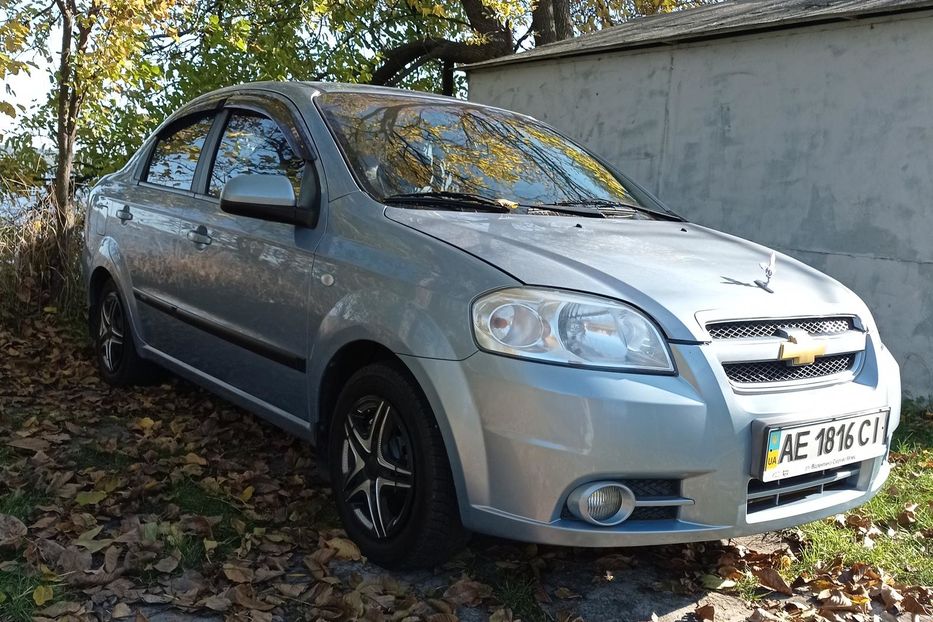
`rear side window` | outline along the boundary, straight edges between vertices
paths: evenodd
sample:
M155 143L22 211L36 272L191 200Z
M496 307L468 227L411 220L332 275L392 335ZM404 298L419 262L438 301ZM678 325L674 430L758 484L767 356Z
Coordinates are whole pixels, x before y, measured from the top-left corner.
M287 141L286 136L272 119L252 113L239 111L231 114L218 147L217 153L210 177L209 194L218 197L227 181L239 175L250 174L285 175L291 181L297 197L304 163L294 152Z
M149 165L146 181L158 185L190 191L201 151L213 121L213 117L206 117L198 120L159 139L154 149Z

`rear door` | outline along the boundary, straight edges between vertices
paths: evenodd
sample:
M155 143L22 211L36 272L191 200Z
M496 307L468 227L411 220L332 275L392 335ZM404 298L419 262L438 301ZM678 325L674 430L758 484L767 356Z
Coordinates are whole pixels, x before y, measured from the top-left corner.
M142 165L137 184L126 186L122 195L111 197L108 233L118 241L120 254L127 266L132 294L137 300L160 300L173 305L174 285L181 271L178 237L181 216L194 200L193 186L199 161L215 118L214 111L202 111L182 118L163 129L154 140ZM177 323L171 315L150 304L136 304L140 336L146 343L162 351L171 350L177 338Z
M267 96L242 96L229 100L218 124L218 134L202 178L196 182L195 200L183 214L180 235L184 275L177 284L177 295L194 324L188 332L188 345L179 357L232 388L296 418L307 418L308 389L306 374L310 346L308 303L314 250L320 237L320 230L224 213L218 200L226 182L241 174L276 174L288 176L298 198L305 182L305 166L315 167L302 122L283 100Z

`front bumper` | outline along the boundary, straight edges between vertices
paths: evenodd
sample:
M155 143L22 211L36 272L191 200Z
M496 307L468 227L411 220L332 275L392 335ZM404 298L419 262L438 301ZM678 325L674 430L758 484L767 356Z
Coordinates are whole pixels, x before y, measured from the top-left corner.
M480 352L460 362L403 357L431 401L448 448L464 524L474 531L520 540L575 546L629 546L717 539L784 528L817 519L860 505L877 492L890 471L885 457L863 461L847 485L764 510L750 511L747 506L748 483L753 479L753 421L797 417L808 420L864 411L873 408L890 408L888 438L898 424L900 412L900 384L898 367L889 353L870 337L859 375L850 382L816 388L749 394L735 393L708 345L672 345L679 376L664 376L594 371L517 360ZM591 480L676 479L680 494L694 503L678 508L673 516L649 520L629 520L613 527L598 527L569 517L564 510L568 494L577 486Z

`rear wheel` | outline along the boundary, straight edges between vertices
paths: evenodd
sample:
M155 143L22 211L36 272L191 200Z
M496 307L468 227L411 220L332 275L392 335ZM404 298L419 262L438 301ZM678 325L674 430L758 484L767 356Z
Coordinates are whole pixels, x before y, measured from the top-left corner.
M434 416L414 382L404 373L389 364L377 363L364 368L350 378L339 397L330 430L328 451L335 502L346 530L367 558L387 568L427 567L442 563L466 541L466 532L462 526L447 454Z
M147 384L158 380L160 376L158 367L138 356L133 337L131 323L123 300L113 281L109 279L102 287L96 303L89 313L89 328L95 350L95 358L101 375L106 382L114 386L124 386L136 384Z

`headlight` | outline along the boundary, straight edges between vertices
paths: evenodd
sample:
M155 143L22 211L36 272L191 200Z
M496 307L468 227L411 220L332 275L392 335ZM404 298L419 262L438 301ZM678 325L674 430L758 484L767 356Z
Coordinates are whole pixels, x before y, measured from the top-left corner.
M474 332L479 346L484 350L518 357L571 365L653 372L673 372L674 368L665 340L652 322L640 312L625 304L598 297L560 291L530 288L513 288L493 292L475 300L472 311Z

